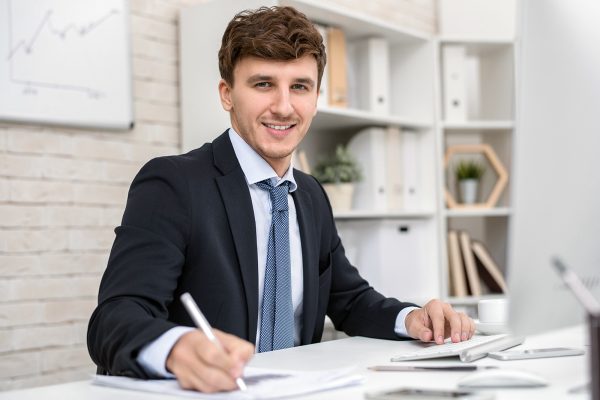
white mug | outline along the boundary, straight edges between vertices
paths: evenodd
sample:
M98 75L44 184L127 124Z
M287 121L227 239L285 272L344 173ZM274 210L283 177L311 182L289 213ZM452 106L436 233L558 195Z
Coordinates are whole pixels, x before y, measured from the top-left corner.
M485 299L479 301L478 306L478 317L480 322L483 323L504 324L507 323L508 317L508 303L507 299Z

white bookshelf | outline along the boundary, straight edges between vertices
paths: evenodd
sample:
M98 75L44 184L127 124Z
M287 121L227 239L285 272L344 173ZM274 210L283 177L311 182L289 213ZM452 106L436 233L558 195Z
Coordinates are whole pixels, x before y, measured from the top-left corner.
M439 119L437 123L441 158L449 146L464 144L485 144L490 145L506 169L510 173L512 161L514 126L515 80L514 74L515 54L515 44L516 0L440 0L440 32L436 41L439 72ZM442 254L447 254L447 233L450 229L467 231L471 237L484 243L495 261L505 271L506 266L508 234L511 214L510 196L511 186L509 174L508 184L495 207L484 209L448 209L444 199L440 200L440 224ZM467 109L463 111L464 118L448 118L444 77L444 55L446 46L458 46L464 49L464 70L465 76L461 78L466 86L465 96L462 100ZM462 297L453 296L449 288L448 257L442 257L443 297L453 304L463 307L474 307L481 298L472 296ZM458 199L451 165L446 169L442 163L440 170L440 184L442 189L447 188ZM490 192L496 180L495 174L487 172L481 184L481 191L484 196ZM482 296L482 298L494 298L503 296L495 294Z
M449 300L454 304L459 305L476 306L480 299L502 299L507 297L501 294L489 294L491 295L479 296L454 297L450 297Z
M442 121L441 124L442 128L447 132L458 131L472 131L476 130L485 133L493 133L502 130L512 130L514 127L514 120L470 120L472 121L456 122L450 122Z
M391 212L365 211L354 210L343 212L334 212L334 217L338 220L350 220L373 219L430 219L435 217L436 215L435 211L419 211Z
M509 217L511 214L511 209L508 207L495 207L495 208L475 210L448 209L444 210L444 214L446 218L456 218L460 217L464 218L469 217L475 218L486 217Z
M377 114L364 110L344 108L328 107L319 107L317 117L313 120L312 129L326 130L344 128L359 128L369 126L389 126L391 125L403 127L407 129L420 130L433 129L434 120L421 120L399 115L383 115Z
M389 52L390 112L381 114L360 108L352 97L352 75L348 84L351 94L348 108L320 107L307 136L301 145L311 166L338 144L346 144L362 129L368 127L396 127L416 134L418 206L393 210L355 210L334 213L347 254L367 279L385 294L399 297L404 300L420 302L436 297L450 299L447 284L446 229L453 227L472 226L486 243L498 243L491 248L492 255L504 262L510 207L507 189L495 209L471 211L447 210L443 201L444 180L443 155L448 144L462 141L492 144L507 167L510 163L513 122L513 79L508 79L507 70L513 59L512 39L489 36L478 41L476 36L448 35L441 37L426 35L339 5L315 0L282 0L260 1L218 0L189 6L182 10L180 21L182 140L184 152L214 139L230 125L228 115L222 110L217 93L218 74L217 55L225 25L237 11L265 5L289 5L295 7L319 24L343 28L347 42L349 63L357 63L355 48L356 42L368 37L385 38ZM445 120L442 106L441 51L444 45L465 44L468 55L482 61L482 90L478 99L478 110L463 121Z
M514 40L505 38L487 38L451 36L442 36L438 38L438 39L441 44L453 44L457 43L466 45L473 51L484 53L496 47L501 46L512 46Z

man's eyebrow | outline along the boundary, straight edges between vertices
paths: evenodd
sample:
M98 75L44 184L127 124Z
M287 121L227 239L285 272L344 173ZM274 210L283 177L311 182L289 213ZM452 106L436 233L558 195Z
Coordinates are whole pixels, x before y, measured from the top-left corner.
M247 80L248 83L252 83L262 81L270 81L274 78L272 76L268 75L259 74L255 74L255 75L250 76Z
M297 80L296 78L296 83L306 84L307 85L311 86L315 86L315 82L313 79L309 78L298 78Z
M263 81L270 81L274 80L274 77L270 75L260 74L256 74L251 76L247 79L247 83L251 83L250 84ZM313 79L306 77L302 77L294 80L295 83L305 84L311 86L315 86L315 82Z

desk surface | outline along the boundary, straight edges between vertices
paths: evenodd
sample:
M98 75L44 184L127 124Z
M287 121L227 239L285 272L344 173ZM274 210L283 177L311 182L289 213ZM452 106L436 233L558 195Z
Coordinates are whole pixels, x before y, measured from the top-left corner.
M456 387L456 381L469 372L376 372L365 369L372 365L390 364L389 360L392 355L399 354L414 346L414 342L399 342L355 337L256 355L251 362L253 366L288 369L309 370L332 368L355 365L357 373L362 374L366 379L363 385L315 394L304 398L316 400L320 399L339 400L363 399L363 392L403 386L452 389ZM589 360L587 355L582 356L513 361L499 361L487 358L476 361L475 365L497 365L504 368L518 369L535 373L547 379L552 384L545 388L511 389L493 390L497 399L567 399L580 400L590 398L588 393L572 394L568 393L569 389L588 382ZM118 399L122 400L161 399L169 400L182 399L182 397L164 396L96 386L87 381L80 381L57 385L0 393L0 400L34 400L47 399L78 400L82 399L95 400ZM518 348L556 347L560 346L577 347L589 349L586 330L581 326L530 337ZM447 359L442 361L423 361L419 363L431 365L438 363L459 363L461 362Z

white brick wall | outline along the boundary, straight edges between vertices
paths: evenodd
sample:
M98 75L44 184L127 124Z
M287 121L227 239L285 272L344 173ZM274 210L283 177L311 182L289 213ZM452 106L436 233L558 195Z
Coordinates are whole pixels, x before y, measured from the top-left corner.
M180 140L179 119L177 16L180 6L206 0L130 0L131 14L135 129L125 132L115 132L0 123L0 390L29 387L87 378L95 369L87 354L85 339L88 319L95 305L99 281L107 260L114 235L113 229L120 222L129 184L143 163L155 156L178 153ZM435 25L434 0L378 0L374 1L326 0L394 20L413 29L432 32Z

